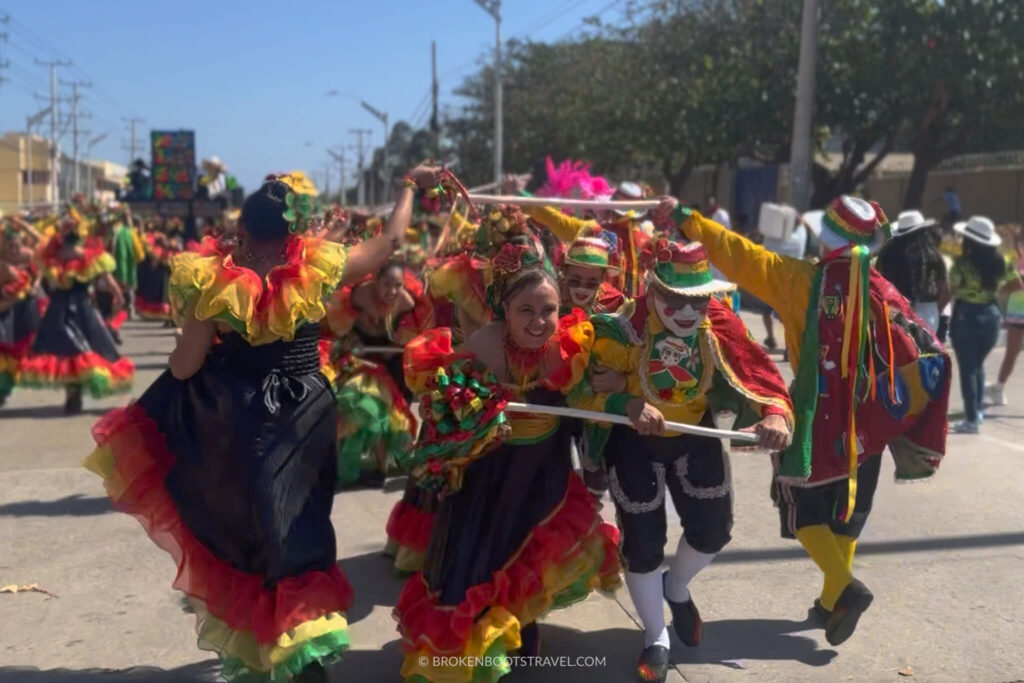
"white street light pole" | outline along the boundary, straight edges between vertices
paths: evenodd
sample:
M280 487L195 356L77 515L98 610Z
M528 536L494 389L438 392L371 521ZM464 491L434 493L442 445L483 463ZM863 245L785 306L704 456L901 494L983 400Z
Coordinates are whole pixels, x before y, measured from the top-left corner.
M494 181L500 184L503 173L503 76L501 26L501 0L474 0L478 5L495 19L495 52L494 75L495 80L494 103L495 110L494 147Z

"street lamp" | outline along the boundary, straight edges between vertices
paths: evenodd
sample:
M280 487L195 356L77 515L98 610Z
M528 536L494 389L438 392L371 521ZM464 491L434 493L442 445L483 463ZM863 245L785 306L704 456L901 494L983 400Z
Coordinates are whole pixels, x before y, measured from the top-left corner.
M474 0L478 5L495 19L495 59L494 68L495 88L494 95L495 117L494 140L494 166L495 182L500 185L502 178L503 158L503 75L501 37L501 0Z

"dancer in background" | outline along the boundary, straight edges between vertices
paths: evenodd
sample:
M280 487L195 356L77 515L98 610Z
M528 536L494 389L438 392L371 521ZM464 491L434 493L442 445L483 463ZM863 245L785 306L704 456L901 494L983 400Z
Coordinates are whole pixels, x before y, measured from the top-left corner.
M938 247L938 235L932 228L937 224L935 220L926 220L918 210L901 212L893 229L893 239L881 250L876 263L877 270L896 287L911 305L914 311L934 333L938 330L940 313L951 300L950 286L945 263Z
M196 613L200 647L218 653L225 679L243 681L327 681L324 666L341 657L349 643L346 613L352 601L352 588L337 566L336 539L330 517L337 469L335 403L327 380L320 372L319 323L325 314L323 298L338 285L359 281L382 266L399 243L410 218L414 187L436 185L439 169L420 167L411 171L383 235L350 248L304 234L312 213L313 185L300 173L271 177L243 203L238 244L206 241L199 253L185 253L175 261L172 279L173 304L183 328L166 370L131 406L110 412L93 427L97 448L86 460L86 466L104 478L107 491L117 508L138 518L154 540L179 562L175 587L185 593Z
M127 358L121 357L107 328L92 301L91 287L100 284L112 292L117 306L123 305L123 296L111 273L116 265L97 237L83 237L80 219L69 216L63 222L60 234L51 238L42 248L39 257L51 294L48 306L29 354L19 364L19 385L37 388L64 387L66 392L65 413L74 414L82 411L82 396L85 391L95 398L130 390L134 374L134 364Z
M1007 331L1005 352L998 375L998 381L986 386L985 395L992 406L1006 406L1005 386L1014 369L1016 361L1024 345L1024 284L1021 280L1021 274L1024 270L1024 242L1022 233L1024 226L1015 235L1015 254L1018 288L1011 292L1007 301L1004 322Z

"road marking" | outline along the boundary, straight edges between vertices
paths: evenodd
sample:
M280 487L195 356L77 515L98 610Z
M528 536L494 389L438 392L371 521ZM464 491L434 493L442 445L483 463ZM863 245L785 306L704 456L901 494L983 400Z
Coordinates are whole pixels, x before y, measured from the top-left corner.
M1020 452L1024 452L1024 446L985 434L980 434L978 435L981 439L998 444L1008 449Z

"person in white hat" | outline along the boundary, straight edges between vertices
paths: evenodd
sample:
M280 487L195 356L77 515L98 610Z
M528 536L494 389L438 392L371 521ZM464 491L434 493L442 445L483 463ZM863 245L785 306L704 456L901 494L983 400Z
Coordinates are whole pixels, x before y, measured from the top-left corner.
M997 302L1001 293L1020 284L1013 266L997 251L1002 241L992 221L987 217L973 216L966 221L954 224L954 231L963 237L963 250L951 269L950 280L954 301L953 315L950 327L950 337L957 358L964 409L964 419L954 427L955 431L962 434L977 434L983 419L982 403L984 394L984 361L996 343L1002 318Z
M937 234L932 229L938 221L925 218L919 210L909 210L900 213L892 234L893 239L881 250L876 265L877 270L898 289L901 294L910 302L914 311L934 333L938 329L940 312L951 299L946 266L936 240Z

